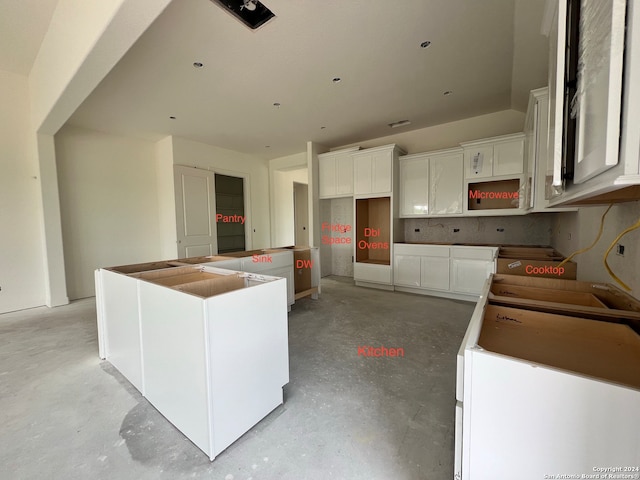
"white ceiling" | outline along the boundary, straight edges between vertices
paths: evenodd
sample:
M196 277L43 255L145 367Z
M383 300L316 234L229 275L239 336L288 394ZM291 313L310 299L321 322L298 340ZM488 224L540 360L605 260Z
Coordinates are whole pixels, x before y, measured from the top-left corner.
M546 84L546 39L539 34L545 0L263 0L277 17L253 32L210 0L174 0L69 120L71 124L108 132L156 140L168 135L176 135L269 159L304 151L309 140L331 147L348 144L510 108L525 110L529 90ZM386 124L407 118L412 124L392 130ZM419 48L424 40L433 42L428 49ZM193 68L193 62L205 63L202 69ZM334 76L343 80L333 84Z
M58 0L0 0L0 69L24 75L28 75L49 25Z

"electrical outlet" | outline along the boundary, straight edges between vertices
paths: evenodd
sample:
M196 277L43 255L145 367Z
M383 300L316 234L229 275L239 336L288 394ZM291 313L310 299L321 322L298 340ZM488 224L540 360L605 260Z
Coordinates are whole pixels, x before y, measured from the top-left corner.
M414 232L418 233L416 232L420 232L420 229L419 228L415 228L414 231Z
M620 256L624 256L624 253L625 249L624 245L618 244L616 244L616 254Z

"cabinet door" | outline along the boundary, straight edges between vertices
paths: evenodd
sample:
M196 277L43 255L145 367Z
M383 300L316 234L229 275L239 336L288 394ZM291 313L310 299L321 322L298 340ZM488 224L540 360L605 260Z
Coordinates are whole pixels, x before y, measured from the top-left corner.
M386 193L392 191L392 152L381 152L372 155L371 162L371 168L372 172L371 177L371 193Z
M372 155L359 155L353 157L353 170L354 194L366 194L371 193L372 173Z
M336 177L335 181L336 187L336 195L349 195L353 194L353 160L351 155L341 155L335 157L335 173Z
M494 262L489 262L485 260L463 259L452 259L451 262L452 281L451 290L455 292L479 295L486 280L491 272L491 264Z
M618 152L620 136L620 117L625 41L624 37L625 25L625 11L628 3L624 0L600 0L594 3L598 8L582 8L580 12L580 62L582 75L578 75L578 108L574 183L579 184L618 164ZM601 40L596 42L589 38Z
M319 158L319 198L331 197L336 195L336 157L326 157L324 158Z
M429 214L434 215L440 215L462 213L463 205L463 153L457 153L430 157L429 162L429 189L430 195Z
M524 138L517 139L494 144L493 161L493 176L519 174L523 173L524 151Z
M399 167L400 209L400 216L414 216L427 215L429 211L429 161L427 157L418 157L420 158L401 159ZM463 178L460 178L460 184Z
M417 256L395 255L394 284L403 286L416 287L420 287L421 281L421 257Z
M493 158L493 145L481 145L483 146L471 147L467 147L464 151L464 160L466 168L466 178L478 178L491 177L493 174L492 170Z
M420 283L422 287L437 290L449 291L450 287L450 272L449 257L421 257L420 262Z

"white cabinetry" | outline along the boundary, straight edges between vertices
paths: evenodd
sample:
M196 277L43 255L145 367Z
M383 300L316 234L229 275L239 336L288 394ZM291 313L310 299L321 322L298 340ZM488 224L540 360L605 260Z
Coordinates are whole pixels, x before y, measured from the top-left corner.
M456 216L462 213L463 189L463 158L462 149L451 149L441 151L424 153L404 156L400 158L400 217Z
M399 168L400 182L399 186L400 206L400 217L426 216L429 212L429 159L427 154L416 154L401 157L399 161Z
M465 480L570 478L631 478L639 472L617 473L598 474L597 467L637 467L640 456L640 410L640 385L636 371L628 365L631 358L639 358L640 342L636 333L627 325L504 307L488 304L490 280L485 284L459 351L457 360L456 415L454 478ZM636 378L635 384L623 383L622 378Z
M402 153L396 145L389 145L359 151L351 154L353 158L354 195L385 194L391 193L393 189L393 177L394 163L397 159L399 154Z
M441 296L466 300L475 300L479 294L485 281L491 273L495 273L495 261L498 251L498 247L455 246L445 245L414 244L394 244L394 284L396 290Z
M184 266L128 274L101 268L95 272L100 357L109 361L144 395L150 403L212 460L232 443L283 402L282 388L289 380L286 298L286 283L284 279L200 266Z
M351 154L359 149L358 146L353 148L330 152L318 155L319 175L319 198L333 198L353 195L353 160Z
M548 87L530 91L529 102L525 119L525 163L527 167L527 182L529 206L533 212L554 211L567 211L571 209L549 208L549 200L551 193L551 185L553 178L553 164L549 162L547 146L549 135L549 100Z
M461 144L464 150L465 175L467 179L498 177L519 175L523 173L524 157L524 134L516 134L490 138Z
M462 214L463 208L463 154L461 149L454 149L445 151L432 153L429 158L429 164L430 182L429 186L430 198L430 214L439 216L444 215L448 216L451 215Z
M578 114L576 122L575 159L568 159L563 150L563 122L567 114L563 107L565 83L565 50L566 0L561 0L556 8L550 30L550 130L549 155L553 165L553 192L556 196L550 200L550 206L590 204L602 204L640 199L640 6L637 2L621 0L604 0L594 3L593 8L581 8L578 46L580 53L578 92L574 107ZM565 169L574 166L574 179L563 178ZM565 166L564 161L572 162Z
M486 280L493 273L495 273L495 259L497 255L497 247L477 247L455 246L451 248L451 291L453 292L466 294L479 295Z

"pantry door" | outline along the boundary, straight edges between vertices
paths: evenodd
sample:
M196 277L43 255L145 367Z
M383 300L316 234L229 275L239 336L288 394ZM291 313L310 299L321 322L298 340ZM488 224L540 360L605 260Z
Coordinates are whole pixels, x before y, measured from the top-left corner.
M174 184L175 188L178 253L179 258L210 255L217 253L217 239L215 219L215 180L213 172L196 168L176 165L174 169Z

